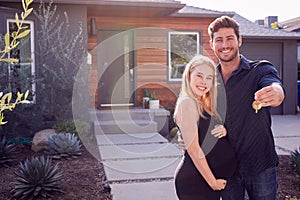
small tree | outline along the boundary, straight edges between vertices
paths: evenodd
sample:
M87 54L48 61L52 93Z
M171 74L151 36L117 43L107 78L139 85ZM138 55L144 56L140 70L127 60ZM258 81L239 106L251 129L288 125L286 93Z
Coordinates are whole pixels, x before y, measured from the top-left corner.
M82 23L79 21L79 30L71 35L70 32L70 26L68 16L66 12L64 12L64 19L57 13L57 6L52 4L52 0L49 4L41 3L38 9L34 13L39 21L39 28L37 41L38 47L38 56L41 58L39 66L40 71L39 74L39 84L42 89L37 91L37 95L40 99L41 109L45 121L57 121L64 118L69 118L71 114L72 106L71 108L73 86L74 84L76 75L81 66L86 62L87 51L85 47L86 43L83 30ZM82 77L82 82L85 83L84 77Z

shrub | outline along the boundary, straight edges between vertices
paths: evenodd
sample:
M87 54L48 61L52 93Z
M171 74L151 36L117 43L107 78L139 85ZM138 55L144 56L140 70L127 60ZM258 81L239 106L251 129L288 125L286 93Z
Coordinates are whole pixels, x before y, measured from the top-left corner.
M91 125L89 123L78 120L69 119L65 119L65 120L60 121L56 123L53 127L53 128L57 133L61 133L63 132L68 133L72 133L76 136L82 135L86 135L86 134L90 133L91 129Z

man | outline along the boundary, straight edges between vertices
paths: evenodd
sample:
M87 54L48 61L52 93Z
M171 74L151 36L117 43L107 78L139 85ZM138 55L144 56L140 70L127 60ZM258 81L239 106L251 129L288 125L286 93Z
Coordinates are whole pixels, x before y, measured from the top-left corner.
M275 67L270 63L266 61L249 61L239 53L239 48L242 44L242 38L239 33L239 24L233 19L227 16L222 16L213 21L208 28L208 32L210 36L210 45L219 61L218 68L222 77L225 86L227 101L227 107L225 125L230 143L234 148L237 156L238 164L235 175L229 179L225 188L222 192L222 200L241 200L245 198L245 191L247 191L248 195L251 200L275 200L277 191L277 182L276 167L278 163L278 157L275 149L274 140L271 128L271 120L270 107L280 106L284 99L284 92L282 84Z

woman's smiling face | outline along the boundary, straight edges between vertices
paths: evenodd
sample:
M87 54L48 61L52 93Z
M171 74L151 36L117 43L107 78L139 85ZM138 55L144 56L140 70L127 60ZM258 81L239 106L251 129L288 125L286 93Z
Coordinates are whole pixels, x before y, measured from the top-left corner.
M202 65L195 66L192 70L190 76L190 82L191 88L194 94L198 97L205 95L211 88L213 84L214 78L214 73L213 69L209 66L205 64L200 64Z

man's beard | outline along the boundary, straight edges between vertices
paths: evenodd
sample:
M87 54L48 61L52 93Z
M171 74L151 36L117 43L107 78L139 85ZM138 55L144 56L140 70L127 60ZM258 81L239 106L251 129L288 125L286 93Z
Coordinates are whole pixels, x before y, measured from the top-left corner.
M238 55L238 51L234 51L232 55L230 57L222 58L220 54L219 54L218 58L220 62L230 62L234 60Z

